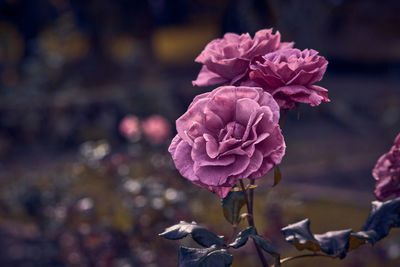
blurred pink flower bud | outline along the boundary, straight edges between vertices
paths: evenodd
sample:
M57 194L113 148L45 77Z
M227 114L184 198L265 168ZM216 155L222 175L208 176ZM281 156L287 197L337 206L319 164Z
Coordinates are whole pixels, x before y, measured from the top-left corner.
M128 139L132 141L135 141L139 139L141 135L140 122L138 118L136 116L132 115L126 115L122 120L119 125L119 130L121 134L122 135Z
M171 127L169 122L163 117L159 115L153 115L148 118L142 122L142 126L143 132L150 141L156 144L160 144L167 141L171 136Z

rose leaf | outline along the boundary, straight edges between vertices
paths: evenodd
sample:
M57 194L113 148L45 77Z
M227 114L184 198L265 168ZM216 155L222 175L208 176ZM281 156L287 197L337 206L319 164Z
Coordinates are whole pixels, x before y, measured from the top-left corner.
M262 236L258 235L256 229L253 227L249 227L239 233L235 239L230 245L229 243L229 247L232 247L236 249L246 244L249 238L250 238L265 251L275 257L279 256L280 255L276 248L268 241L263 238Z
M302 250L307 249L316 252L320 250L320 246L318 242L313 235L310 230L310 223L309 219L305 219L298 222L287 226L281 229L281 230L285 237L286 241L294 245L298 250Z
M243 192L234 190L230 191L226 197L222 199L222 204L223 212L224 216L228 222L234 225L237 224L240 220L240 211L242 207L246 204L245 196Z
M393 227L400 227L400 197L395 199L394 199L383 202L379 201L373 201L370 213L364 225L361 230L364 234L368 236L368 241L373 244L380 240L389 234L390 229Z
M249 227L244 230L240 232L239 232L234 241L230 244L229 243L229 247L232 247L236 249L245 245L250 235L252 235L257 234L256 229L253 227Z
M371 235L375 235L377 233L369 233L360 231L360 232L355 233L351 233L349 241L349 250L353 250L357 248L361 245L366 243L370 238L369 236ZM373 229L372 232L374 232Z
M342 258L346 256L347 251L355 249L367 242L373 244L387 236L392 227L400 227L400 197L398 198L383 202L379 201L373 201L370 213L364 225L359 232L353 233L351 229L336 231L330 231L323 234L319 234L313 235L309 228L309 220L306 219L283 228L282 231L285 237L286 241L293 244L299 250L308 249L315 252L321 250L328 255L335 256Z
M223 236L218 236L201 226L200 226L195 222L189 223L182 221L180 223L167 228L164 232L159 235L167 239L174 240L181 239L185 237L189 234L192 236L193 240L197 242L200 245L204 247L210 247L215 244L217 247L221 247L225 245L225 240Z
M258 245L266 252L270 254L275 257L279 257L280 255L279 251L272 245L273 244L262 237L263 236L257 235L252 235L250 236L254 241L257 245Z
M233 260L233 256L229 254L227 250L218 248L214 244L214 246L208 248L202 249L194 248L180 247L179 251L178 262L178 267L205 267L209 266L218 267L223 267L230 266Z
M348 230L330 231L323 234L317 234L315 235L315 239L317 239L322 251L328 255L337 256L341 259L345 257L347 252L349 248L349 244L350 234L352 233L352 229L346 229Z

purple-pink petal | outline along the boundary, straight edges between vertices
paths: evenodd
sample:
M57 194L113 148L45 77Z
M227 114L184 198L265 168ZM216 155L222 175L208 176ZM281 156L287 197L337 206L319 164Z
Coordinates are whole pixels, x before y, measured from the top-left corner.
M204 64L200 71L196 80L191 83L195 86L209 86L213 85L226 83L229 80L211 71L207 68Z

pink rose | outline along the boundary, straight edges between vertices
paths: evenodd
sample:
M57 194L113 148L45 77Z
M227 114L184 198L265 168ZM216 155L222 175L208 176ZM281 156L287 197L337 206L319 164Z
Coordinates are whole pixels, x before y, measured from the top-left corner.
M324 57L318 55L317 51L308 49L301 51L297 49L285 49L264 55L262 62L258 61L250 66L252 70L249 75L251 80L273 95L279 106L283 109L289 109L294 108L296 102L307 103L313 106L317 106L323 101L329 102L327 94L327 90L319 86L313 85L316 82L321 80L326 70L328 62Z
M400 133L396 138L392 147L388 153L386 153L379 158L372 172L373 176L377 181L374 192L378 200L382 200L392 195L400 196Z
M140 123L139 119L135 116L133 115L129 115L124 117L121 121L119 125L119 130L121 134L122 135L126 138L132 141L135 141L139 139L141 134Z
M153 115L148 118L142 122L142 126L143 132L150 141L156 144L160 144L168 140L171 136L171 127L169 122L163 117L159 115Z
M225 197L237 180L247 178L254 179L262 177L275 165L280 163L285 151L285 142L278 124L279 116L279 106L270 94L257 87L246 87L222 86L208 93L202 94L194 98L186 113L176 121L177 133L169 148L176 167L182 175L195 184L205 188L215 193L221 198Z
M197 78L192 85L205 86L220 84L234 84L248 75L249 65L251 61L261 56L279 49L292 47L294 43L280 43L280 33L277 31L274 35L271 29L265 29L257 32L253 39L248 33L240 35L232 33L226 33L222 39L216 39L210 42L195 60L196 62L204 64Z

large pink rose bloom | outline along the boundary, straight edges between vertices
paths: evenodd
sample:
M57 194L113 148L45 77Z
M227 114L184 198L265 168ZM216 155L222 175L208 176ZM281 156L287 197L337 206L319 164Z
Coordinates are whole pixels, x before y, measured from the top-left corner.
M257 87L245 87L223 86L212 91L198 96L193 101L186 112L176 122L177 134L169 147L169 151L179 172L190 181L215 193L221 198L225 197L237 180L245 178L255 179L263 176L275 165L280 163L285 151L285 142L278 124L279 116L279 106L270 94Z
M392 147L388 153L386 153L379 158L372 172L373 176L377 181L374 192L378 200L382 200L392 195L400 196L400 133L396 138Z
M265 29L257 32L253 39L248 33L240 35L232 33L226 33L223 38L212 40L195 60L195 62L204 64L197 78L192 85L205 86L220 84L234 84L248 75L249 67L250 62L256 58L279 49L292 47L294 43L280 43L280 33L277 31L274 35L271 29Z
M250 66L252 70L249 75L251 80L263 88L268 92L272 94L282 109L290 109L294 108L297 102L310 104L312 106L317 106L323 101L329 102L327 90L319 86L313 84L321 80L326 70L328 62L324 57L318 55L317 51L313 50L283 49L263 56L263 60L258 61Z

